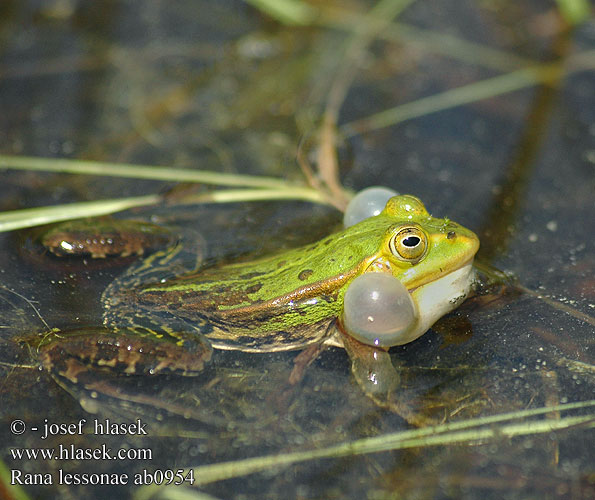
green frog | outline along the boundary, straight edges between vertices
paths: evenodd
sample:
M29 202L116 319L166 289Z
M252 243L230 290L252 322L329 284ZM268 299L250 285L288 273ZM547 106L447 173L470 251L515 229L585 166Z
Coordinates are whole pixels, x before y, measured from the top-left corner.
M199 256L190 254L183 239L171 248L137 262L107 287L102 296L105 330L65 337L41 347L43 364L73 381L91 365L133 374L173 372L188 375L198 374L211 354L210 348L258 352L294 350L315 346L330 345L344 347L351 358L353 374L366 393L378 403L392 408L413 423L422 424L396 397L399 379L388 354L388 347L362 342L349 335L341 321L345 291L356 277L369 272L389 273L405 286L416 308L416 320L398 344L409 342L424 334L437 319L458 306L469 294L473 280L472 263L479 246L478 238L473 232L447 219L433 218L418 197L401 195L390 199L381 213L312 244L255 260L221 265L202 269Z

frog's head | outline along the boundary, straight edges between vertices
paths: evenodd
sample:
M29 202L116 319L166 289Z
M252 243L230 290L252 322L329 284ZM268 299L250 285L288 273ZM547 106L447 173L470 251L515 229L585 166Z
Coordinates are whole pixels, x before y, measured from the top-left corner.
M385 233L379 257L371 264L380 270L384 266L390 268L390 272L401 281L406 288L411 291L471 263L479 247L479 240L473 232L449 220L432 217L418 198L410 195L402 195L391 198L380 215L392 221Z
M468 294L472 283L472 261L479 247L479 240L473 232L449 220L432 217L418 198L410 195L402 195L391 198L379 216L387 226L378 252L363 272L387 272L396 277L410 293L417 310L417 323L399 343L404 344L420 336L440 317L458 306Z

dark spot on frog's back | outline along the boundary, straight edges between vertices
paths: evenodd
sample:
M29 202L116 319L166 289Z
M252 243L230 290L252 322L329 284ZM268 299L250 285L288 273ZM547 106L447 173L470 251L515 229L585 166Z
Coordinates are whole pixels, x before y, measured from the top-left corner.
M258 292L262 287L263 286L262 283L258 283L247 288L246 291L247 294L253 294Z
M307 279L312 275L314 271L310 269L304 269L306 270L302 270L298 275L298 279L302 281L306 280Z

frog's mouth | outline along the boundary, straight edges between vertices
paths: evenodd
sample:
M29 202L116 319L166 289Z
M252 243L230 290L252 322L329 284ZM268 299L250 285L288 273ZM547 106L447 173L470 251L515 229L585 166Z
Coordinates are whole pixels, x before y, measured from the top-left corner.
M470 259L455 269L443 275L439 278L418 286L408 291L416 308L417 320L412 327L400 341L399 345L411 342L422 335L440 318L457 307L468 297L473 281L474 274L472 265L473 259Z
M455 270L443 276L424 285L420 286L409 292L412 298L417 307L421 329L427 329L442 316L459 306L469 295L475 275L472 265L472 259Z
M431 279L408 290L415 307L416 319L395 345L401 345L411 342L422 335L440 318L460 305L469 295L474 276L473 265L473 257L466 260L461 264L448 272L441 274L439 278Z
M418 290L422 289L430 284L437 284L442 283L442 284L451 280L453 274L456 273L458 274L454 277L459 277L466 274L468 277L471 272L474 258L475 257L471 257L459 265L450 270L443 272L439 278L429 279L425 282L417 283L414 287L408 288L408 292L412 294Z

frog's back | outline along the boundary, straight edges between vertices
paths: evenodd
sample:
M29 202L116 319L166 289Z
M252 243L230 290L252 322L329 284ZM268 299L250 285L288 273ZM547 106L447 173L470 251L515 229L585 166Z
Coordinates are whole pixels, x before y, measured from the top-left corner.
M216 348L250 351L277 351L303 348L309 344L322 341L331 334L331 326L342 311L342 300L345 287L362 269L362 256L372 252L378 245L375 236L378 232L367 230L360 234L357 227L325 238L314 244L250 262L229 264L201 270L158 283L140 284L131 288L111 287L112 291L104 294L106 325L114 329L123 322L128 327L151 329L155 333L188 330L198 331L208 337Z

